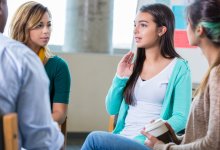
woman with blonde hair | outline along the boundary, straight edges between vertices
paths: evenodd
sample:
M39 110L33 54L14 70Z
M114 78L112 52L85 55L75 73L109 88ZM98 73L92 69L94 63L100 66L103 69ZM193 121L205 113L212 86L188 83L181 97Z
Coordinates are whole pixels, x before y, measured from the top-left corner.
M51 14L48 8L37 2L30 1L21 5L16 12L12 20L10 28L10 34L11 38L21 42L27 46L37 54L41 60L44 66L50 81L50 98L52 114L54 120L61 124L65 121L67 113L67 106L69 102L70 84L71 81L68 66L65 61L61 58L52 54L48 48L47 45L49 41L51 33L51 27L52 23L51 18ZM40 98L39 101L40 104Z

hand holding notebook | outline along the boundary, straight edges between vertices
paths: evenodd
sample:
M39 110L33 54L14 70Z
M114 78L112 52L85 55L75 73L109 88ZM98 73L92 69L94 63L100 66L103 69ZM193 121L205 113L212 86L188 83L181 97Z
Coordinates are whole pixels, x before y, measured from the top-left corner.
M159 119L151 123L146 125L145 128L145 132L147 132L156 137L160 140L164 142L165 143L173 142L177 144L180 144L180 142L177 137L174 131L170 125L166 122L161 119Z

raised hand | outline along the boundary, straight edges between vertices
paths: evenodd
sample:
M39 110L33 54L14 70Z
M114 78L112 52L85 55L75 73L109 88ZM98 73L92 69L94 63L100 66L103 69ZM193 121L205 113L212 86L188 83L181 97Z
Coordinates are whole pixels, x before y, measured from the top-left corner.
M128 53L124 55L122 59L120 61L117 68L117 75L119 75L121 77L130 77L130 76L132 73L133 69L133 65L132 60L134 56L134 53L131 51L128 52Z

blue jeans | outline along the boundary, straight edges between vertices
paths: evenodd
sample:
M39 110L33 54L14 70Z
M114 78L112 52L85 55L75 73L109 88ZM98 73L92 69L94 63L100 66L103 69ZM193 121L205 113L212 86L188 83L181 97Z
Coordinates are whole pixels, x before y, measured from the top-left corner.
M81 149L82 150L151 150L148 147L134 140L123 137L119 135L101 131L94 131L88 135Z

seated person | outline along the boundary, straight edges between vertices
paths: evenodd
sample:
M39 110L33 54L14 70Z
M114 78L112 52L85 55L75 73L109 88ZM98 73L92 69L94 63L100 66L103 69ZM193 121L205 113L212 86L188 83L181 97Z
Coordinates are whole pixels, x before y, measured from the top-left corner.
M115 149L120 150L147 150L151 149L160 150L219 150L220 148L220 85L220 17L220 0L196 0L187 8L187 12L188 22L187 31L188 39L191 45L195 46L199 46L204 54L209 64L209 68L207 73L199 87L195 95L196 95L193 101L189 118L186 128L186 132L181 141L179 145L172 143L165 144L157 138L142 130L141 133L148 138L145 142L146 146L135 141L127 138L127 139L117 135L104 133L91 133L87 138L82 148L84 150L102 150L106 149L113 150Z
M162 4L143 5L139 11L134 22L134 36L138 48L134 63L132 62L134 55L134 53L130 51L122 58L118 65L117 72L110 89L106 98L106 105L108 113L112 115L118 114L118 119L113 134L102 132L92 133L92 135L97 134L96 137L100 137L103 143L107 143L113 146L108 149L119 149L114 143L119 143L115 140L129 141L131 138L134 142L138 141L144 146L145 137L140 132L147 123L157 119L161 118L171 125L174 131L178 132L185 128L191 102L191 78L189 66L186 61L180 58L173 46L174 20L174 16L170 8ZM81 149L90 149L87 145L87 140ZM107 136L109 138L101 138Z
M6 22L8 14L7 0L0 0L0 58L0 78L1 82L0 87L0 114L2 115L7 114L12 112L16 112L18 116L19 142L19 150L22 147L26 149L34 149L41 150L45 149L50 150L58 150L62 147L64 140L63 136L58 127L57 123L53 121L51 114L49 100L49 91L48 87L49 85L49 81L42 64L37 56L28 48L19 42L10 39L2 35Z
M21 42L26 45L39 56L43 64L50 81L49 91L50 93L50 101L53 119L61 125L65 121L67 114L67 109L69 101L70 85L70 75L68 67L65 61L61 58L52 54L50 50L46 47L49 41L52 29L51 14L48 8L37 2L30 1L21 5L16 12L12 20L11 24L10 33L12 38Z

